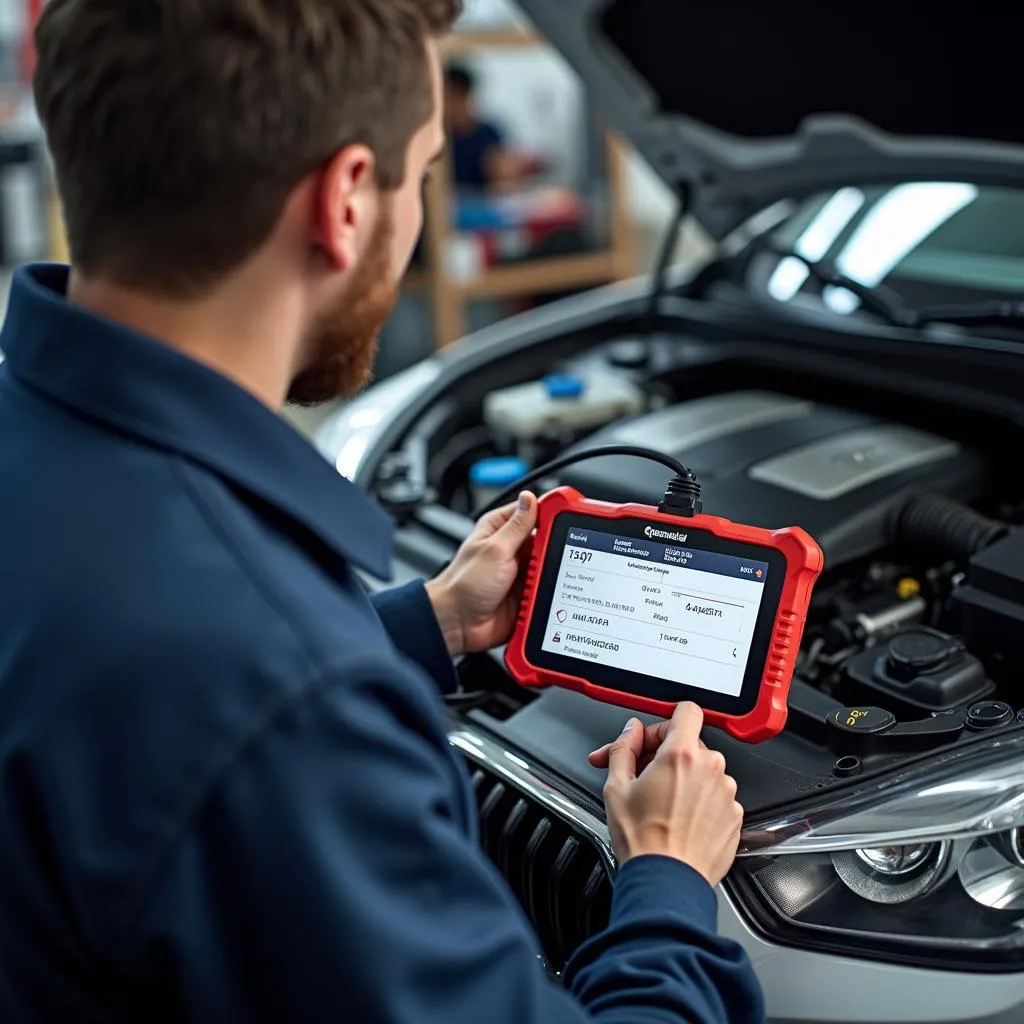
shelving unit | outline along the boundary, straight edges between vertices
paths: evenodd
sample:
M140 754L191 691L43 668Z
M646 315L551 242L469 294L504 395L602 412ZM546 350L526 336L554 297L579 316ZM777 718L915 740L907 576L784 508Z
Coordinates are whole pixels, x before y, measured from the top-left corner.
M409 271L403 288L430 300L436 346L443 347L465 335L466 306L470 301L508 299L602 285L635 275L637 259L625 199L625 150L619 138L606 132L609 202L609 244L605 249L564 256L538 258L513 264L492 266L466 279L447 274L448 253L454 233L452 210L454 203L450 163L443 160L428 184L425 197L424 268ZM514 28L476 32L453 33L441 46L444 60L485 49L519 49L545 45L544 40L528 30Z

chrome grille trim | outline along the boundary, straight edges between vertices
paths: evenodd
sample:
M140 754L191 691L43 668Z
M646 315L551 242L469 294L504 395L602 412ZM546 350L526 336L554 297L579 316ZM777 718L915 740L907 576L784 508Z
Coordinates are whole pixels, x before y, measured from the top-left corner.
M549 780L543 770L536 768L520 755L509 750L485 734L465 725L461 725L449 733L449 742L470 761L492 772L532 798L546 810L559 818L566 824L584 834L596 847L609 873L613 876L617 868L607 825L600 818L573 802Z

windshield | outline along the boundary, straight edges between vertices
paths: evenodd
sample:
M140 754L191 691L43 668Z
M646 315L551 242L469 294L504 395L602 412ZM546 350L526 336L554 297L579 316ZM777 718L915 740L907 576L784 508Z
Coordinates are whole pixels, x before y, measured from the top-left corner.
M750 263L749 286L777 301L828 309L840 315L851 315L860 309L861 301L846 288L821 285L803 261L822 261L844 277L872 288L881 285L914 310L938 304L971 303L992 299L1020 299L1024 291L1024 191L945 182L917 182L871 188L847 187L806 200L771 236L772 249L796 251L804 260L764 252Z

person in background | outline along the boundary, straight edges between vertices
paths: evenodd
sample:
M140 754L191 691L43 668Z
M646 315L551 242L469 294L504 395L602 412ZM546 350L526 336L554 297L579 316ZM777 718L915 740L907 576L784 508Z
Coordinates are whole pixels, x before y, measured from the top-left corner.
M466 67L450 66L445 71L445 117L452 157L454 182L457 189L468 192L509 192L522 187L546 168L546 161L536 156L516 152L508 145L503 131L498 125L480 116L475 99L475 77Z
M452 748L443 696L459 687L452 657L507 643L518 612L521 552L537 521L532 493L484 518L440 575L369 595L363 577L391 578L393 522L280 417L285 401L316 404L361 390L422 222L423 181L445 147L439 41L462 11L455 0L48 0L38 28L35 97L55 165L73 265L32 265L16 273L0 344L0 654L0 1020L5 1024L321 1024L761 1024L763 996L743 948L717 933L715 890L736 854L743 814L723 757L701 745L701 710L681 704L672 720L646 729L636 720L590 759L607 772L606 809L618 866L609 925L577 952L558 985L543 972L535 936L511 889L480 848L475 797L466 764Z

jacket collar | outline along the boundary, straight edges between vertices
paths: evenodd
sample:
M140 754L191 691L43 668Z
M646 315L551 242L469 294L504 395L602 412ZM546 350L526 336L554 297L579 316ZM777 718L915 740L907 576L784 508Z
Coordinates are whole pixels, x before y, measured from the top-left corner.
M352 564L382 579L391 578L392 520L362 491L340 475L300 434L250 394L226 378L160 342L72 305L65 296L70 268L55 264L38 264L22 268L14 274L6 320L0 338L8 370L41 393L118 432L200 463L221 477L263 499L310 530Z

